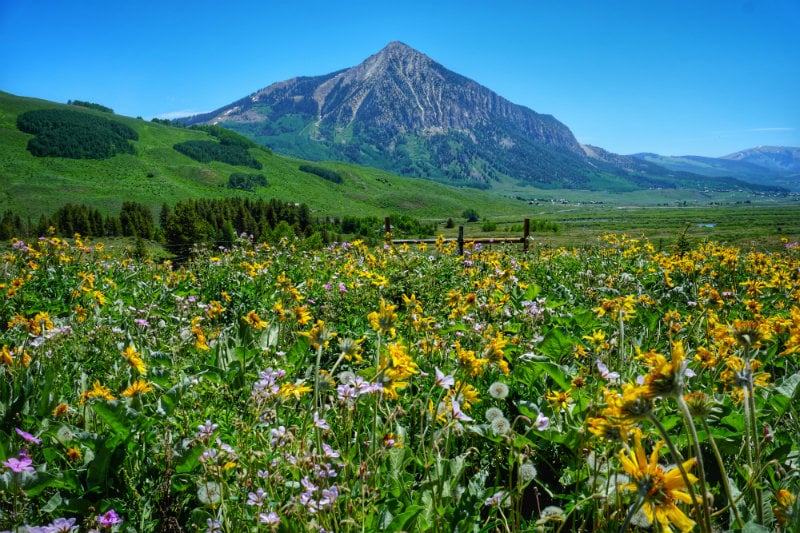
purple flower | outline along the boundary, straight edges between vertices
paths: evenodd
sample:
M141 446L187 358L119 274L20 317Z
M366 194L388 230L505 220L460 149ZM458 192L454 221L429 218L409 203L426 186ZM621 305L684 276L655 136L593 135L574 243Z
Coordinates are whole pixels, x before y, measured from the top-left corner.
M15 428L15 430L27 443L41 444L41 439L36 437L29 433L24 431L19 428Z
M341 293L347 293L348 291L346 287L345 283L341 282L338 284L338 288Z
M17 473L26 472L32 472L35 470L32 466L32 460L26 457L19 459L13 457L1 463L8 468L13 472Z
M203 424L198 426L198 430L197 439L207 439L211 437L214 432L219 428L218 424L212 424L210 420L208 420Z
M620 374L617 372L611 372L607 366L599 359L595 360L595 364L601 377L611 382L613 382L619 378Z
M452 401L452 416L454 420L469 422L474 420L467 415L460 409L460 405L458 401Z
M115 525L123 523L123 521L118 514L114 509L111 509L104 514L98 515L97 519L98 525L109 528Z
M276 525L280 524L281 520L277 513L273 511L267 513L259 513L259 522L263 524Z
M249 492L248 497L246 504L252 506L262 506L267 496L266 492L261 488L259 487L256 492Z
M56 518L49 526L49 531L52 533L69 533L74 531L78 531L78 526L75 526L76 518L70 518L68 519L64 518Z
M318 428L319 429L325 430L329 430L330 428L327 422L324 418L320 418L318 412L315 412L313 416L314 424L314 426Z
M549 418L545 416L540 412L537 417L534 423L534 427L539 431L544 431L548 429L550 424Z
M499 507L503 503L507 496L506 492L501 490L497 492L490 497L485 500L484 504L487 506Z
M435 383L440 386L446 390L449 390L454 384L454 377L451 375L446 375L437 367L435 367Z

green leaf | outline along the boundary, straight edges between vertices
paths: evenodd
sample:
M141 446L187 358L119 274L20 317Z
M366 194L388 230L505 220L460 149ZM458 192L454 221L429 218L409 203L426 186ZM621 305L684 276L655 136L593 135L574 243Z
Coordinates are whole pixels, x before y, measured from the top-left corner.
M132 429L133 421L136 415L134 411L128 410L126 406L120 402L115 401L109 402L97 401L92 404L92 408L95 412L121 440L126 440L130 435Z
M546 354L558 358L571 353L571 352L576 341L572 338L564 333L559 329L553 328L547 332L539 346L539 349Z
M186 450L178 459L175 466L176 473L187 473L192 471L196 467L199 462L199 458L202 454L204 450L203 446L197 445Z
M546 357L533 354L528 354L522 363L515 368L515 373L524 379L527 385L531 386L539 380L542 374L546 374L560 387L564 390L568 390L570 386L567 380L565 368Z
M401 513L393 517L393 518L386 528L386 531L393 532L401 531L411 529L407 526L413 520L423 511L424 507L419 505L410 505Z
M790 376L789 376L782 380L781 384L776 386L775 389L778 393L790 399L794 399L800 392L800 373L796 373Z
M41 512L49 514L55 511L58 507L62 505L63 501L60 492L56 492L41 509Z
M768 533L772 531L772 530L762 525L758 524L754 522L749 522L744 525L742 529L742 533Z

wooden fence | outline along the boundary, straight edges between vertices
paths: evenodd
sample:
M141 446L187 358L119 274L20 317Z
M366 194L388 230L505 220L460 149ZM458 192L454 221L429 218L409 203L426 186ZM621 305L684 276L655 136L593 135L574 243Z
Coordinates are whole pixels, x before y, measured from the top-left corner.
M497 237L475 238L464 238L464 226L458 226L458 237L455 239L444 239L449 242L454 241L458 243L458 251L459 255L463 255L465 242L490 244L491 243L514 243L523 245L523 251L527 252L530 233L530 219L525 217L523 227L523 237ZM436 243L439 239L391 239L392 244L408 244L431 243ZM386 235L388 241L391 236L391 221L390 217L385 217L384 235Z

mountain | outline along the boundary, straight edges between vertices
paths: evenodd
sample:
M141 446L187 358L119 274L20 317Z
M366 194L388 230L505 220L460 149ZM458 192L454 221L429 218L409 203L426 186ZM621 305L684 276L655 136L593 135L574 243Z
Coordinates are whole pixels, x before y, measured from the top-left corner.
M800 148L784 147L756 147L718 158L689 155L681 156L665 156L652 153L643 153L633 154L635 158L655 164L677 172L687 172L712 177L730 177L746 182L769 187L778 187L791 191L800 192Z
M759 146L759 147L743 150L723 157L722 159L749 163L775 171L791 173L796 175L800 175L800 147L789 147Z
M694 187L699 188L732 188L728 181L676 173L653 164L580 145L568 127L550 115L541 114L511 102L470 79L450 71L427 56L402 43L392 42L357 66L320 76L298 77L272 84L213 112L180 119L185 124L217 124L234 130L282 154L314 160L343 160L404 175L487 189L498 182L534 185L541 188L574 188L617 191L656 188Z

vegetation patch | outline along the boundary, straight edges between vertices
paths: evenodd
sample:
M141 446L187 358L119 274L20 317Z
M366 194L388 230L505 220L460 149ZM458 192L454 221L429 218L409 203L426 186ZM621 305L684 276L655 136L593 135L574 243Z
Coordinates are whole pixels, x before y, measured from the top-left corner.
M196 140L193 140L175 144L173 148L177 151L201 163L209 163L213 161L217 161L237 166L245 166L259 170L262 168L262 164L250 155L247 148L237 144L224 144L212 141Z
M94 114L66 109L42 109L25 112L18 116L17 125L20 131L35 135L28 143L27 148L35 157L62 157L74 159L107 159L119 153L135 154L135 150L131 142L139 139L136 131L123 123Z
M107 113L114 113L113 109L103 105L95 103L85 101L75 100L68 100L67 104L86 108Z
M313 174L333 183L341 184L344 180L340 173L318 166L304 164L299 166L299 170L305 172Z
M255 187L267 187L268 183L266 177L262 174L232 173L228 180L227 188L242 190L251 192L255 191Z

